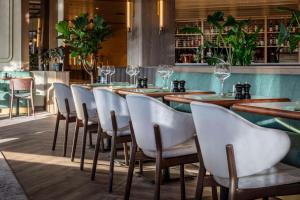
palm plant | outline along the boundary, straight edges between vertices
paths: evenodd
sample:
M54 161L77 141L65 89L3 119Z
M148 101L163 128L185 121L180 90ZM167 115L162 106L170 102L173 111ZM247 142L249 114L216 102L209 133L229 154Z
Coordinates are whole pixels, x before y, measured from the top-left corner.
M300 11L298 10L285 7L279 7L278 10L285 12L289 12L291 15L291 19L287 26L282 22L281 21L280 27L280 31L278 37L278 44L281 45L285 43L285 42L289 42L289 48L290 52L293 52L298 46L299 41L300 43L300 31L299 33L300 25ZM296 32L294 33L292 33L292 27L295 26L296 26Z
M94 76L96 65L96 54L99 49L101 49L101 43L111 34L111 30L109 25L104 21L103 17L96 15L90 20L86 12L85 14L81 14L77 17L69 22L65 20L61 21L56 24L56 29L59 34L58 39L62 39L68 48L73 58L78 58L78 61L86 71L90 77L91 83L95 82L94 81ZM88 59L92 59L89 61Z

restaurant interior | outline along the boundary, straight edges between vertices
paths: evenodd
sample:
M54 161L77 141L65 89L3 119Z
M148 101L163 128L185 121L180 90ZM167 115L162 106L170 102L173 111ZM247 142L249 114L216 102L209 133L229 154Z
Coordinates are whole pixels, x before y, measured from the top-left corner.
M77 0L0 0L0 200L99 200L135 199L202 200L300 200L300 0Z

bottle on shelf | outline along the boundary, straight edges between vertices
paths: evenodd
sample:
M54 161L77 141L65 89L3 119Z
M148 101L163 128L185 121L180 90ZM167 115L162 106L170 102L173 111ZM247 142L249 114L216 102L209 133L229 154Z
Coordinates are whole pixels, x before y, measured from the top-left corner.
M273 32L273 25L272 21L270 21L269 28L269 32Z

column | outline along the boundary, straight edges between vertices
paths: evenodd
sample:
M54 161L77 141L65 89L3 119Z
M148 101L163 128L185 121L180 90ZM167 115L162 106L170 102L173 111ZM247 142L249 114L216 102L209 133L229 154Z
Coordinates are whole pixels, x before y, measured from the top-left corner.
M175 19L175 0L164 0L163 14L164 26L164 30L160 33L159 21L159 17L157 11L157 0L134 0L134 14L132 26L132 31L128 32L127 39L128 44L127 57L129 65L152 66L156 66L160 64L175 64L175 26L176 28Z

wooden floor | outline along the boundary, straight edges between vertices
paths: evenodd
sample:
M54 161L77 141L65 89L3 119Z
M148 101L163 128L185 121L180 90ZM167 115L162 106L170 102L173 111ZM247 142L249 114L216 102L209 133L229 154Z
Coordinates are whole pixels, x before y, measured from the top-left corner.
M79 170L79 158L81 145L80 144L76 156L76 162L71 162L69 157L62 157L62 135L65 126L62 124L60 129L57 147L56 151L52 153L51 149L55 117L51 116L42 119L5 126L5 120L0 120L0 149L4 154L10 165L24 189L30 199L39 200L46 200L50 199L61 200L91 200L95 199L100 200L119 199L123 199L126 181L127 167L120 165L115 168L114 190L112 194L107 193L108 183L108 165L109 153L101 154L95 181L90 181L91 161L93 154L93 149L87 148L86 163L84 172ZM135 176L133 180L131 199L145 200L149 199L153 199L154 185L148 182L143 178ZM161 199L180 199L180 191L179 182L162 185ZM188 199L193 199L196 179L186 181L186 193ZM68 149L68 156L70 155L72 137L73 135L73 127L71 125ZM204 193L204 200L210 200L210 190L206 189ZM196 172L196 168L190 166L188 171L191 173ZM283 199L294 200L300 199L300 195L293 197ZM154 171L154 166L150 165L145 170ZM177 173L177 169L173 169L172 172Z

